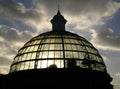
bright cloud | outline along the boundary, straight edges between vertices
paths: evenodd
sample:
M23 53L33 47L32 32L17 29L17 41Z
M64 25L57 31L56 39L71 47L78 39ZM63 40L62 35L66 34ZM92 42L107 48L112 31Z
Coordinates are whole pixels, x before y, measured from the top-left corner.
M117 72L115 75L115 76L120 78L120 72Z

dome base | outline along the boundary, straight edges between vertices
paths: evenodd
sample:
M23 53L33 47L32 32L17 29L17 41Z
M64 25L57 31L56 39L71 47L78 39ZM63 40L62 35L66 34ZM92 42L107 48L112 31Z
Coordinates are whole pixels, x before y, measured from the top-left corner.
M112 80L108 73L97 71L86 69L68 69L54 69L50 68L52 69L39 69L27 70L10 73L11 74L6 75L6 79L4 85L5 83L4 89L22 89L38 89L42 88L47 89L45 88L53 89L51 88L56 89L60 88L62 89L72 87L75 89L79 88L82 89L113 89L112 85L110 83ZM7 86L6 84L7 81Z

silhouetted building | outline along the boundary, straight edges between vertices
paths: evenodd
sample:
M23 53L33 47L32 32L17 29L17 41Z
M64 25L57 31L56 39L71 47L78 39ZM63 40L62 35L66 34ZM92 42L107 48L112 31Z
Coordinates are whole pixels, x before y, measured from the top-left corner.
M106 66L103 60L103 59L96 48L89 42L84 38L74 33L69 32L65 30L65 25L67 21L64 18L61 14L59 10L58 11L56 15L55 15L51 21L52 25L52 31L46 32L34 37L29 41L20 49L15 57L13 62L10 68L10 70L9 74L5 75L1 75L1 79L0 82L2 82L2 89L30 89L28 88L35 89L43 89L47 88L52 89L52 88L56 89L59 88L63 89L66 88L66 89L70 87L74 89L113 89L112 85L109 83L113 80L112 79L108 73L107 74Z

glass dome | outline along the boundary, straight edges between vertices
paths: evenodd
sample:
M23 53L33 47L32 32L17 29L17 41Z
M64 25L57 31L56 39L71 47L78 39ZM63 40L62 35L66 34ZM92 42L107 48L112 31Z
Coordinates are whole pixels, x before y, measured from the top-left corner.
M20 71L22 70L37 69L56 68L84 68L106 72L106 67L104 62L101 56L96 48L89 42L84 38L76 34L66 31L65 30L65 26L66 21L59 11L58 11L57 15L55 15L51 22L53 26L52 31L47 32L39 35L33 38L29 41L20 49L15 57L10 69L10 72ZM61 28L63 30L60 30ZM57 30L58 28L59 30Z
M64 32L57 32L51 31L39 35L33 38L24 45L18 52L11 66L11 68L10 72L14 72L15 71L32 69L49 68L55 67L58 68L73 68L77 67L82 68L88 68L94 70L105 71L106 68L102 58L96 48L89 42L84 38L75 34L66 31Z

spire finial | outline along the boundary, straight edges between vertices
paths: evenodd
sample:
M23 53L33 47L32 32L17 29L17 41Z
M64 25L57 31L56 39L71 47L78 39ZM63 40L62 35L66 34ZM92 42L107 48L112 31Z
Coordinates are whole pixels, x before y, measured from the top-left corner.
M58 12L60 9L60 7L58 3Z
M58 10L57 14L61 15L60 14L60 7L58 3Z

